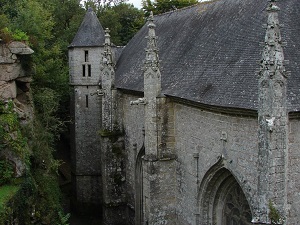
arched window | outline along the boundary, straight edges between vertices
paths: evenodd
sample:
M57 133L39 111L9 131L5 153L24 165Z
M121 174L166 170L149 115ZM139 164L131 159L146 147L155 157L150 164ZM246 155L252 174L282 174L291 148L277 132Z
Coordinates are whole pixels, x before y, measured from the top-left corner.
M251 221L252 217L251 209L248 202L246 197L242 189L236 179L228 169L224 168L222 162L219 162L208 171L204 177L201 183L199 191L198 201L199 205L198 205L200 214L197 220L197 225L252 225Z
M245 196L241 188L237 182L230 188L230 189L225 198L223 210L222 221L222 225L250 225L251 223L252 216L251 215L251 211Z

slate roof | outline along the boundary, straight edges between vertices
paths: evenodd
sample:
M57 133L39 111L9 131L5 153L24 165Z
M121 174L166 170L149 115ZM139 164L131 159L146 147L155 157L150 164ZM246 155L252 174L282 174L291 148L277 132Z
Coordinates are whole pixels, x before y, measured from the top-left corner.
M267 23L267 14L266 10L268 0L214 0L207 3L200 3L191 7L155 16L154 21L158 38L159 56L161 61L162 85L162 93L168 95L209 105L256 110L258 105L258 81L256 72L260 67L259 63L263 47L258 44L264 41L265 31L261 26ZM300 111L300 25L299 21L300 9L300 0L280 0L277 4L281 9L279 16L280 22L285 25L281 30L281 34L288 45L284 48L285 58L291 62L285 68L292 72L288 80L288 107L290 111ZM146 39L148 29L145 25L125 47L117 63L116 78L116 84L117 88L139 91L143 91L143 75L142 68L145 57Z
M93 8L89 8L72 42L69 47L86 47L103 46L105 38L104 37L105 33L95 13L92 9Z

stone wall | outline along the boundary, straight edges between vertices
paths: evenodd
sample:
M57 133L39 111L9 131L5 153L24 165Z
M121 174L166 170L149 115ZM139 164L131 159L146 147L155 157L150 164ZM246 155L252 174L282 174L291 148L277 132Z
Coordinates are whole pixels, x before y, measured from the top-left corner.
M257 182L257 172L256 165L258 153L257 138L257 118L234 116L211 112L179 104L174 106L175 116L176 153L178 158L177 165L177 210L178 217L182 219L180 224L195 224L195 220L196 216L199 212L198 205L198 192L199 186L206 172L218 161L218 157L222 155L227 162L227 166L242 188L251 207L255 204L255 200L252 196L256 196ZM198 169L197 166L197 159L198 161Z
M288 168L287 191L287 203L288 219L286 224L292 225L296 225L300 224L300 206L299 208L300 202L300 178L299 180L300 174L300 141L299 137L300 129L300 122L299 118L297 119L290 119L289 128L289 143L288 147L289 151Z
M152 166L153 171L150 171L150 164L144 161L144 189L151 185L149 199L152 196L157 212L153 212L155 224L173 224L175 220L179 224L196 224L196 216L199 212L198 204L199 186L205 174L218 160L221 155L223 155L227 169L231 172L242 188L251 207L255 206L255 199L257 187L257 171L256 166L258 154L257 137L257 118L253 117L228 115L208 111L178 103L169 104L168 107L168 113L175 113L167 116L170 118L174 117L174 125L170 119L167 125L164 125L175 129L167 129L164 136L171 136L175 131L175 150L176 160L164 159L153 161ZM128 205L134 208L134 203L137 190L135 184L135 166L137 154L142 147L144 139L142 133L142 129L144 121L144 108L142 105L134 106L130 106L129 102L138 98L135 96L124 94L122 99L123 105L123 122L125 134L125 148L127 156L126 165L126 179L128 195ZM144 209L145 213L149 209ZM174 108L171 110L173 104Z
M101 62L100 64L101 56L102 52L103 54L103 48L99 47L77 47L76 49L72 48L69 49L69 57L70 79L70 84L73 85L89 85L87 84L97 85L99 84L101 71L100 68ZM91 67L91 74L89 77L89 64ZM84 64L85 76L83 76L83 75L83 66Z
M119 99L122 106L121 111L122 113L125 138L125 143L126 165L126 175L127 197L127 201L129 211L134 211L135 207L135 197L136 185L135 181L136 161L137 157L139 153L142 149L144 142L143 130L144 128L144 109L143 105L138 106L134 106L130 105L130 101L136 100L137 96L132 95L128 94L123 94L121 99ZM134 218L129 219L134 221Z
M70 83L73 87L73 92L71 98L72 117L74 122L72 128L72 144L71 142L72 152L71 156L72 164L72 172L73 194L74 198L72 202L73 207L80 213L90 214L95 213L101 215L102 194L103 188L102 182L101 159L100 132L101 128L101 117L102 109L101 105L102 97L98 95L100 76L100 56L103 51L102 47L96 47L92 48L69 48Z

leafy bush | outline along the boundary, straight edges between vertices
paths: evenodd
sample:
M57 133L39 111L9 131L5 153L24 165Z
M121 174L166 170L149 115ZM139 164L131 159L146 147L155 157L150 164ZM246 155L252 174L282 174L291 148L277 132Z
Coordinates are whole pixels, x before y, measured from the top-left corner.
M10 183L10 182L12 179L14 175L14 173L12 165L6 160L0 160L0 185L4 185L5 184Z
M6 103L2 101L0 101L0 151L4 149L8 149L25 162L29 155L29 148L27 143L27 139L23 136L17 114L13 111L13 103L14 102L10 101Z
M6 44L12 41L28 41L29 39L28 35L24 32L18 29L17 29L13 31L8 28L9 27L5 27L0 30L0 36Z
M0 225L8 224L10 224L6 222L8 219L13 213L12 209L7 205L7 203L15 194L19 189L19 186L15 185L5 185L0 187Z

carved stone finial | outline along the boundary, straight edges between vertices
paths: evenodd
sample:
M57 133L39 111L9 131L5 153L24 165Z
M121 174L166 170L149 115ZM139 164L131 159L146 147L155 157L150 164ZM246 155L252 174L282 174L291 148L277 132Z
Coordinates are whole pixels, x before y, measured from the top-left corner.
M106 28L105 31L105 45L110 45L111 44L110 40L110 36L111 37L109 33L110 33L110 32L109 28Z
M265 45L262 57L261 63L260 76L267 75L272 78L276 74L280 73L284 78L286 75L286 71L284 65L285 64L282 46L282 40L280 30L280 26L278 16L279 7L276 5L275 0L270 0L271 4L267 7L268 17L268 22L266 28L267 28L265 38Z
M147 39L146 59L145 62L145 68L152 68L153 70L157 70L158 67L159 69L159 61L157 43L157 37L155 33L156 24L155 26L154 21L153 13L151 12L149 17L148 20L149 22L148 27L149 29Z
M112 54L111 44L110 35L110 31L107 27L105 30L105 37L104 48L104 52L101 54L103 55L102 59L102 63L101 70L103 70L105 66L114 66L114 62Z
M267 11L280 11L280 8L274 3L276 2L271 2L271 3L267 9Z
M148 21L152 21L153 23L154 20L153 11L151 11L149 17L148 16Z

